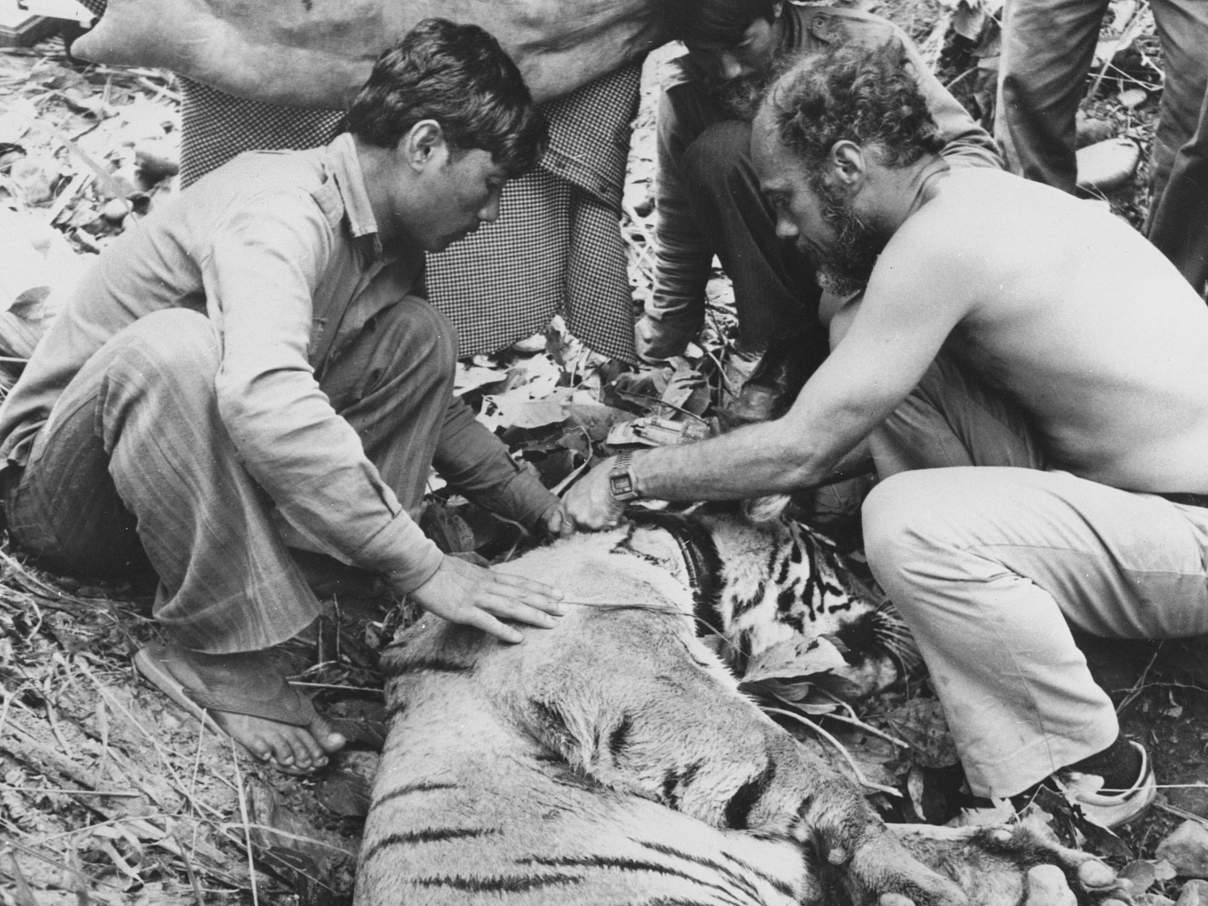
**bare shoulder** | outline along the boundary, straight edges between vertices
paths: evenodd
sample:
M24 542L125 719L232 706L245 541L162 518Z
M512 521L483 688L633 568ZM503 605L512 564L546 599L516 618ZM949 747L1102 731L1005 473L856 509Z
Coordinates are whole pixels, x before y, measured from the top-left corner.
M925 269L933 286L943 286L958 291L961 286L974 291L981 281L998 279L997 269L1017 267L1021 255L1044 256L1046 248L1055 252L1068 238L1071 225L1108 219L1085 203L1065 193L991 168L953 168L940 180L931 198L905 221L886 250L896 268Z

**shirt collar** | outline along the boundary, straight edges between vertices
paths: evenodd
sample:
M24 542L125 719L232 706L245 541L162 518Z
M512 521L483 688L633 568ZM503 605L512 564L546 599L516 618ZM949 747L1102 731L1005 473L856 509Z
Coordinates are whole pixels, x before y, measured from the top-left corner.
M334 178L343 203L348 230L353 239L376 259L384 255L378 227L373 213L356 149L355 141L350 133L344 132L337 136L327 147L327 167Z

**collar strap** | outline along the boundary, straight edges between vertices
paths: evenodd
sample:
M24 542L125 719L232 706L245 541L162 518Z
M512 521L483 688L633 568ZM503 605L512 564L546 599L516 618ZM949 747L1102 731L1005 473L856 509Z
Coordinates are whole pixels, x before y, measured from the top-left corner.
M722 561L712 535L700 521L682 514L633 508L626 516L634 523L659 528L671 535L679 547L684 561L693 602L696 635L701 636L722 632L722 627L718 624L720 617L717 606L720 598Z

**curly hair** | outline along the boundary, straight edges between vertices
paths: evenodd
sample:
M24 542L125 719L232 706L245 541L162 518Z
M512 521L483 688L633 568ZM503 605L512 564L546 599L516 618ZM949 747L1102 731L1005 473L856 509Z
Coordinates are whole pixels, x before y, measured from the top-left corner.
M535 106L520 71L493 36L477 26L428 17L377 58L370 77L353 100L346 117L347 128L362 141L380 147L394 147L418 121L430 119L439 122L450 144L458 150L481 149L490 152L494 161L514 176L534 166L549 140L545 118Z
M662 13L668 34L673 38L691 45L699 43L735 46L741 41L746 30L758 19L774 20L777 7L785 0L664 0Z
M806 56L780 75L763 100L780 143L801 158L806 167L815 173L835 143L847 139L862 146L877 145L887 166L896 167L912 164L925 154L940 152L944 143L919 87L911 63L902 47L894 43L873 47L853 43Z

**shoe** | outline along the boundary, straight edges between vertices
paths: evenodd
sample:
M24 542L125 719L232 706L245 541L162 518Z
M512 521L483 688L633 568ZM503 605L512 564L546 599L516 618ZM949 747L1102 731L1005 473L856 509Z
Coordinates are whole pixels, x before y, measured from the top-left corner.
M1135 741L1128 741L1140 753L1141 765L1137 780L1126 790L1104 792L1102 776L1071 771L1062 771L1041 782L1060 793L1071 804L1077 806L1088 821L1106 829L1113 829L1137 819L1147 811L1156 796L1157 787L1151 763L1144 747ZM1035 797L1026 792L1013 797L996 799L974 798L947 825L953 827L988 826L1010 822Z
M217 668L207 680L175 645L168 644L150 644L137 651L132 661L138 671L150 684L212 731L227 732L213 717L214 711L247 715L287 725L310 728L319 716L310 700L283 677L267 671L263 676L250 677L248 682L239 684L237 672ZM273 764L283 773L298 776L309 775L314 771L277 763L274 759ZM224 656L236 664L242 655ZM177 678L182 675L191 677L188 684ZM222 660L219 656L209 656L216 661Z
M1079 806L1088 820L1102 827L1111 829L1135 820L1146 812L1156 797L1157 786L1152 767L1146 749L1139 743L1129 740L1130 744L1139 752L1141 763L1138 778L1129 789L1104 792L1102 776L1069 771L1060 772L1051 779L1053 783L1069 801Z

